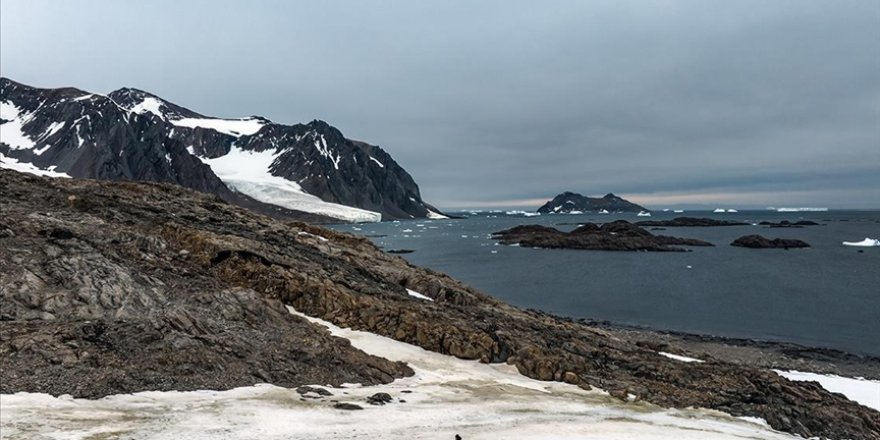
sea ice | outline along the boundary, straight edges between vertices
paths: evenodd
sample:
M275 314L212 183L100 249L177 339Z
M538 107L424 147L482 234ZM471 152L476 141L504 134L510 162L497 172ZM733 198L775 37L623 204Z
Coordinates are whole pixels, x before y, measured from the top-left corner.
M863 240L858 242L851 242L845 241L841 243L846 246L863 247L880 247L880 240L876 239L868 238L867 237Z

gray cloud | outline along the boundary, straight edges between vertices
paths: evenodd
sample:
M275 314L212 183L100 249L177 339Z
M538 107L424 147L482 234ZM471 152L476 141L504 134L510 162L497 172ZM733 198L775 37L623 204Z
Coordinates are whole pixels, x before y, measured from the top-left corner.
M326 119L351 137L382 145L418 180L426 199L443 206L545 198L567 189L598 195L610 191L646 198L663 193L663 203L717 203L726 195L744 205L807 203L812 205L880 207L880 3L872 1L800 1L514 2L274 2L161 1L149 2L4 0L0 10L0 68L5 76L38 86L72 85L105 93L122 85L143 88L198 111L219 116L263 115L282 123Z

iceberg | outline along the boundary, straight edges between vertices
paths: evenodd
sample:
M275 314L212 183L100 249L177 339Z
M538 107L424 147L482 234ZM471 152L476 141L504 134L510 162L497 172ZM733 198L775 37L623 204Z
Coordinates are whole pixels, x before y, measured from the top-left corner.
M790 208L784 207L779 208L775 208L777 212L826 212L830 209L826 208L804 207L794 207Z
M637 215L639 217L650 217L652 213L644 211L640 211Z
M880 239L874 239L866 237L864 240L857 242L851 242L845 241L841 243L845 246L864 247L880 247Z

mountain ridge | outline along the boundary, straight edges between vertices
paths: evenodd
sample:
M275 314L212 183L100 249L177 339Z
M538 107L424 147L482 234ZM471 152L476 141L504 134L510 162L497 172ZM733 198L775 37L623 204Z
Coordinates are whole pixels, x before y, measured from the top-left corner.
M172 183L217 195L227 201L245 206L267 205L260 208L261 213L289 213L295 218L353 221L377 221L383 219L442 217L440 211L423 201L415 180L380 147L348 139L338 129L323 121L314 120L306 124L281 125L261 116L231 119L206 116L140 89L124 87L102 95L71 87L53 89L32 87L4 77L0 79L1 118L0 161L7 168L13 163L29 165L37 170L75 177L105 180L134 180ZM219 168L215 159L235 153ZM296 216L295 212L306 212L310 215ZM244 169L246 164L258 168Z

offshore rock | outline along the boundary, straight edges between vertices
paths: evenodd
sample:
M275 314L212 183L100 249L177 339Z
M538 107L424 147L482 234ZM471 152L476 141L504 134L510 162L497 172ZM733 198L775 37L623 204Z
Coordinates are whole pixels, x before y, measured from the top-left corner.
M683 252L688 250L677 246L714 246L702 240L654 235L638 226L623 220L619 220L601 225L587 223L568 233L549 227L538 225L523 225L494 233L493 238L507 245L514 244L529 247L592 250L631 251Z

